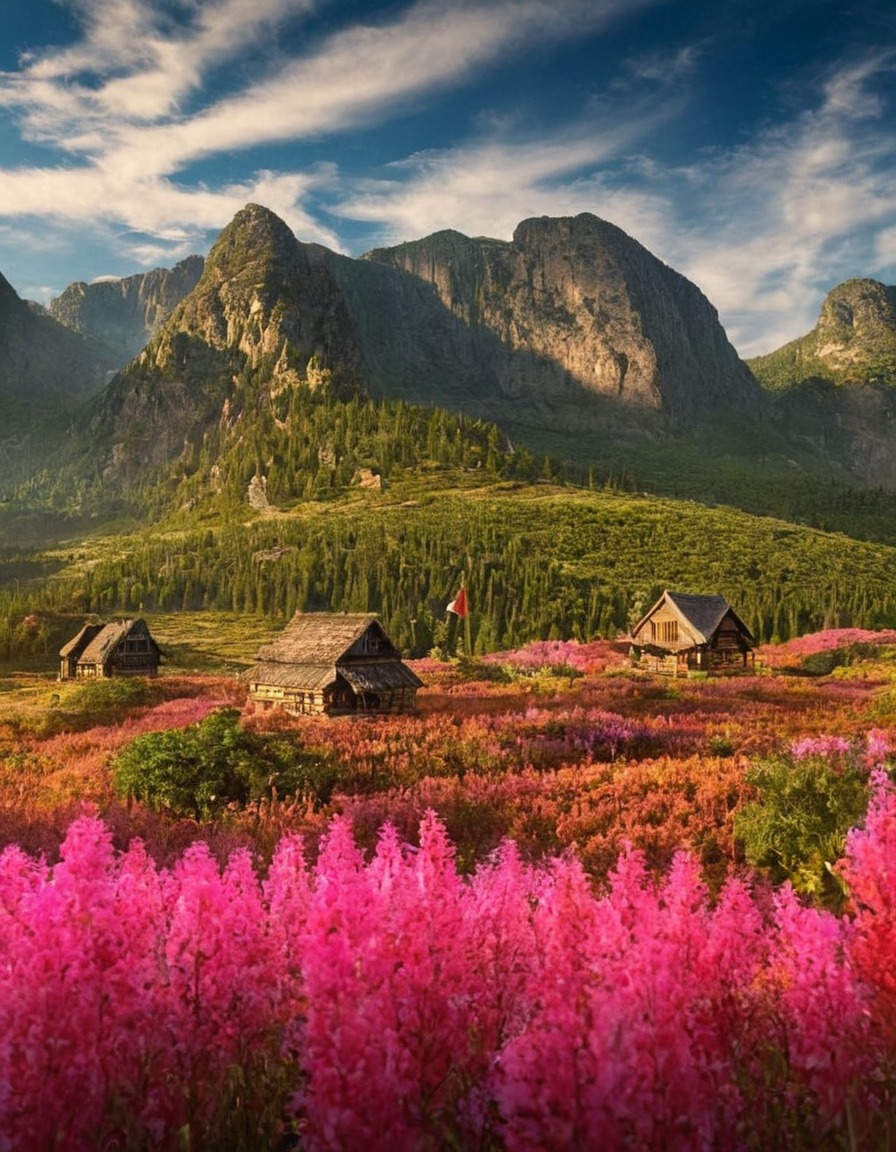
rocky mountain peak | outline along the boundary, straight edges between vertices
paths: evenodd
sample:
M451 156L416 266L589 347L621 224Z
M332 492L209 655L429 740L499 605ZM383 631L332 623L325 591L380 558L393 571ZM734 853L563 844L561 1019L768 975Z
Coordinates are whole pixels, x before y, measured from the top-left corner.
M138 460L121 460L122 469L158 464L179 454L188 456L210 428L222 422L233 428L249 426L259 411L269 413L273 399L288 388L328 386L334 390L354 388L358 380L357 355L350 318L328 268L313 246L300 244L286 224L266 208L251 203L241 210L213 243L196 287L184 298L137 359L120 374L93 415L93 426L115 444L124 439L129 427L142 429Z
M442 231L422 240L368 253L366 259L403 271L432 285L445 309L474 331L475 355L482 376L494 381L493 390L515 400L529 399L556 409L575 400L575 393L609 398L627 407L652 410L685 425L708 415L717 404L751 409L759 403L759 388L727 340L715 310L696 287L615 226L589 213L567 218L533 218L520 222L510 243ZM470 390L480 394L484 388L473 380Z
M260 287L271 278L271 271L290 272L294 265L297 244L295 236L282 219L265 207L252 203L245 206L221 232L212 247L206 261L206 272L221 278L234 277L245 283L253 283Z
M16 307L15 302L20 302L20 298L13 287L4 276L0 273L0 305Z
M283 220L261 205L247 204L221 233L208 254L200 282L181 304L142 360L169 373L188 367L194 353L183 353L189 341L197 341L199 354L195 367L206 372L211 352L223 363L233 364L236 355L253 368L266 361L302 370L312 358L325 366L354 371L350 321L325 263L319 259L313 246L300 244Z
M45 452L50 443L65 427L72 414L87 397L101 390L114 363L111 358L59 323L42 308L22 300L4 277L0 275L0 467L0 482L6 483L10 476L26 473L30 466L45 466Z
M194 255L186 258L170 269L160 268L119 279L109 279L88 283L80 280L68 286L61 295L52 301L47 310L56 321L82 335L88 342L105 349L121 367L138 354L178 304L198 283L204 264L202 256Z
M817 325L813 330L773 352L748 362L757 377L771 390L791 389L809 381L825 381L838 386L896 386L896 288L872 279L858 278L843 282L829 292L822 305Z
M816 329L816 355L837 362L853 362L875 348L890 344L896 352L896 287L889 287L873 279L851 279L832 289L823 303Z

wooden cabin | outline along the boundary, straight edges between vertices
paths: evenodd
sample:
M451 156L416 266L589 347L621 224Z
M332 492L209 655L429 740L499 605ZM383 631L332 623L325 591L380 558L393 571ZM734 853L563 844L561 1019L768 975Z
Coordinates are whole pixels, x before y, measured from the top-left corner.
M716 674L739 673L752 670L754 661L754 640L749 630L723 596L686 594L667 590L631 631L631 655L634 666L653 672L676 676L697 672Z
M243 675L249 685L249 699L264 710L278 707L292 714L398 712L413 710L422 681L405 664L376 617L368 614L297 613L279 636L257 654L257 664Z
M60 650L60 679L96 679L117 676L138 675L152 677L157 676L161 652L143 619L117 621L105 624L85 624L72 640Z

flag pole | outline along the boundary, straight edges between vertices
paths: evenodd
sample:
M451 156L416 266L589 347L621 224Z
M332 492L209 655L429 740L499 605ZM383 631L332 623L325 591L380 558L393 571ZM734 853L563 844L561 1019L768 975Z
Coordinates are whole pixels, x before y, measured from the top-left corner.
M465 574L461 572L459 589L454 599L448 603L446 611L454 616L456 621L463 617L464 625L464 642L465 654L468 658L472 656L471 632L468 603L466 589Z

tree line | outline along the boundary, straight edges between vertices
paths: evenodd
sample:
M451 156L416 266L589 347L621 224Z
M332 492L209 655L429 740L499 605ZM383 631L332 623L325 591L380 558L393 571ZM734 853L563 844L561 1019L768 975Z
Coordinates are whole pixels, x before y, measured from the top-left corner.
M463 580L470 604L470 632L474 653L506 649L537 639L612 637L627 630L665 589L724 594L759 641L782 640L826 626L896 627L896 550L733 511L612 492L507 483L469 492L422 492L417 500L392 502L383 493L272 517L244 515L244 521L113 538L103 556L0 591L0 655L11 656L41 642L42 612L101 615L218 610L251 613L280 624L297 611L376 612L405 653L418 656L455 642L444 609Z

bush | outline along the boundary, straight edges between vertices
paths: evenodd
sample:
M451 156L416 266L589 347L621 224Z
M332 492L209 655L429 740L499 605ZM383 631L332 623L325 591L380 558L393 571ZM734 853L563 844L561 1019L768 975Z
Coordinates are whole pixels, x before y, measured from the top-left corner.
M790 881L800 893L821 897L829 903L839 903L843 892L830 867L843 855L847 833L862 817L869 803L868 771L851 755L844 753L839 756L811 755L797 758L792 752L757 761L746 775L746 782L759 790L761 799L744 807L735 817L735 833L742 841L747 859L752 865L769 870L774 882Z
M328 802L337 774L332 758L318 750L302 748L283 737L269 737L243 729L237 709L226 708L217 710L198 723L185 728L144 734L132 741L112 762L114 783L119 795L144 801L153 808L201 819L211 819L231 804L241 805L274 795L309 794L316 802Z
M140 677L113 677L80 682L60 694L38 721L26 726L33 727L39 736L49 736L63 731L74 732L119 723L125 713L132 709L153 706L165 697L165 690L161 681Z

